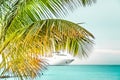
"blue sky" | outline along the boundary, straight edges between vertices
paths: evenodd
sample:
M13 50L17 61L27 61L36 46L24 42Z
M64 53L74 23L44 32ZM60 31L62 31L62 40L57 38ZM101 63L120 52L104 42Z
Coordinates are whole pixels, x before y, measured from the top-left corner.
M95 38L95 43L93 52L89 55L89 57L78 61L77 59L74 63L77 64L120 64L120 0L97 0L97 3L92 5L93 6L82 8L81 7L77 9L73 12L70 13L66 18L67 20L72 21L76 23L85 22L85 24L81 25L89 31L93 33L96 39Z

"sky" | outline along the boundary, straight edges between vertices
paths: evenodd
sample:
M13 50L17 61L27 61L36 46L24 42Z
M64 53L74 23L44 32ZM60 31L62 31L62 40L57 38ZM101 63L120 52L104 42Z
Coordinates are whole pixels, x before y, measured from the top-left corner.
M101 65L107 64L112 65L116 65L120 64L120 0L97 0L97 2L91 6L85 7L81 7L77 9L73 12L69 13L65 19L73 22L78 23L84 22L84 24L82 26L92 33L95 37L94 43L95 42L93 51L90 53L88 58L78 59L74 60L76 61L72 63L75 64L103 64Z
M84 22L84 24L82 24L82 26L92 33L95 37L94 43L95 42L93 51L90 53L88 58L76 59L72 64L104 64L108 64L112 65L117 64L115 65L120 64L120 0L97 0L97 2L91 6L85 7L84 8L82 7L78 8L74 11L69 13L66 17L65 19L73 22L78 23ZM1 55L0 57L1 59Z

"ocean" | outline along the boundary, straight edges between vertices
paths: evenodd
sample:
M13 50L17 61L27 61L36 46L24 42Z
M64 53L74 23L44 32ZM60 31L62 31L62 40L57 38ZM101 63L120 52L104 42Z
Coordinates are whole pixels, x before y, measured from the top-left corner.
M38 78L34 79L35 80L120 80L120 65L70 65L68 66L50 66L49 65L48 70L44 71L42 76ZM15 80L13 79L5 79L8 80Z
M84 65L80 66L82 65L78 66L49 66L47 71L44 72L43 76L40 77L42 78L38 78L35 80L120 80L120 66L116 65L110 65L112 66L108 65L110 66L106 65L107 66L103 65L96 66L94 65L95 66L91 65L88 66Z

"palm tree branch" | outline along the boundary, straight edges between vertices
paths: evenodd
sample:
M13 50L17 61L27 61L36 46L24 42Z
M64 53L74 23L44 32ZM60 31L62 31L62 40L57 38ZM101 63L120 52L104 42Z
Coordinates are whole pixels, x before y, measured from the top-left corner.
M45 48L51 49L50 47L56 47L56 51L58 46L60 49L57 50L66 49L64 48L68 46L71 48L68 48L70 52L74 53L72 54L76 54L80 53L78 47L81 47L83 46L82 52L83 51L84 53L87 46L88 45L89 45L93 44L92 37L94 40L94 36L89 32L85 29L79 25L71 22L69 21L57 19L46 19L48 20L43 20L36 22L38 23L33 23L32 26L33 28L30 29L28 33L22 34L24 35L24 39L25 41L29 40L32 43L33 40L37 42L34 44L40 44L41 49L42 49L42 45L43 46L45 50L42 51L45 51L46 49ZM83 44L80 46L79 45L79 44ZM48 50L48 51L52 51L53 50ZM69 41L66 40L68 39ZM81 43L78 42L80 41ZM44 25L43 23L44 21ZM42 28L41 26L42 24ZM30 36L30 40L29 38ZM31 40L32 38L32 42ZM28 43L27 41L26 43ZM85 49L84 47L85 45ZM46 53L48 52L46 51ZM53 45L54 43L54 46Z

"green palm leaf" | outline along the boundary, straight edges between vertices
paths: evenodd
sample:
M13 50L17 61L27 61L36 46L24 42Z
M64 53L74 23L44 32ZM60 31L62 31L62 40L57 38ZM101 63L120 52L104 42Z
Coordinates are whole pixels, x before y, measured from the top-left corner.
M91 46L89 45L93 44L92 39L93 38L95 37L89 32L85 29L79 25L71 22L69 21L57 19L49 19L45 20L42 20L32 24L26 31L23 35L25 36L23 37L25 41L29 40L29 44L31 41L33 45L33 41L35 41L34 45L35 44L40 47L37 49L41 48L40 50L44 51L39 53L45 54L43 53L52 53L48 51L50 51L55 52L53 51L64 50L68 50L68 52L72 53L74 55L86 55L87 52L86 52ZM28 42L25 42L27 43L28 43ZM47 49L46 47L47 45Z
M71 22L59 19L50 19L53 18L62 17L66 15L70 11L75 9L76 7L90 5L96 1L94 0L0 0L0 53L2 56L2 61L0 64L0 68L2 72L1 75L3 78L7 75L20 78L22 80L28 78L33 78L40 75L41 71L45 69L47 64L38 56L51 55L52 53L53 52L63 50L67 50L68 52L74 56L78 56L78 54L81 58L82 56L86 56L89 50L93 43L92 41L94 37L90 32L83 28L79 25Z
M5 32L9 27L10 26L14 26L14 28L19 27L17 26L21 27L32 24L33 22L38 21L42 19L54 18L60 16L58 17L63 16L67 13L69 13L69 10L72 10L77 7L82 5L84 6L89 5L95 2L95 0L1 0L0 9L1 7L0 12L1 13L0 16L1 16L0 21L0 27L2 27L2 31L1 33ZM7 33L3 33L5 34L2 34L3 36ZM0 34L0 36L1 38L2 36Z
M95 37L89 32L85 29L79 25L65 20L55 19L46 19L48 20L43 20L36 22L29 26L24 29L20 29L22 30L17 33L17 31L14 35L18 37L13 38L15 39L9 40L11 41L6 47L6 51L8 52L3 51L1 52L3 57L4 57L5 61L2 62L0 67L3 68L4 68L4 70L2 74L9 73L7 72L11 73L12 72L14 76L20 77L22 80L24 75L25 78L27 78L31 76L32 78L38 74L39 73L38 71L43 69L45 67L40 67L46 65L40 61L43 61L39 59L39 56L47 56L52 55L52 52L63 50L67 50L68 52L74 56L80 56L78 57L86 56L93 43L92 39ZM30 59L34 61L33 64L31 65L31 61L29 64ZM19 34L19 38L17 34ZM34 66L32 66L33 65L34 63Z

